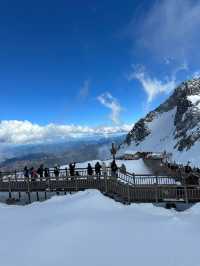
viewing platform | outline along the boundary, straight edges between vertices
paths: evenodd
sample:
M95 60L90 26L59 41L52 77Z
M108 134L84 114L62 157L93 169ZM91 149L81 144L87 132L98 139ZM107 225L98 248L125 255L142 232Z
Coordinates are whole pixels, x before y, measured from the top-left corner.
M96 189L108 196L127 204L134 202L141 203L157 203L170 202L175 203L177 202L192 203L200 202L200 186L187 184L186 183L183 177L179 176L157 175L136 175L118 170L114 177L109 167L106 172L102 173L98 176L96 174L88 175L86 168L77 168L74 176L67 175L65 169L60 170L58 177L55 177L53 170L50 170L49 177L25 178L22 171L9 172L1 173L0 178L0 192L8 192L8 202L12 200L12 192L18 192L20 200L20 192L27 192L28 202L31 202L31 197L32 193L36 193L38 201L39 199L38 192L44 192L46 197L47 193L54 192L58 193L62 192L66 193L80 191L87 189Z

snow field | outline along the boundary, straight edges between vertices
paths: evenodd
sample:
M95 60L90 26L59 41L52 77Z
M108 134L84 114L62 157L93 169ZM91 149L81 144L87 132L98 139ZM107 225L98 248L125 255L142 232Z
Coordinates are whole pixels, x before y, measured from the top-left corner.
M1 214L0 223L0 257L2 266L55 266L59 265L88 266L114 266L129 265L152 266L199 266L200 256L199 249L200 229L199 231L200 215L200 204L199 204L187 211L180 213L162 208L155 207L150 204L133 204L129 206L125 206L110 199L105 197L99 192L95 190L89 190L71 195L60 197L54 197L47 201L40 203L34 203L25 207L8 206L4 204L0 204L0 210Z

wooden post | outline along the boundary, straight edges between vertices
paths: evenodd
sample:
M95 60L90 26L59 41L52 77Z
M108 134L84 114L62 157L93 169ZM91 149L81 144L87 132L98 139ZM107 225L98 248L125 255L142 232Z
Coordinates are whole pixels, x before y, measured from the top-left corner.
M185 198L185 202L188 206L189 201L188 200L188 193L187 186L188 185L184 184L184 190Z
M51 191L51 178L49 174L48 181L49 191Z
M130 203L130 187L128 183L127 184L127 195L128 203Z
M78 191L77 176L75 176L75 190Z
M9 186L9 199L13 198L12 197L11 184L10 176L8 176Z
M113 156L113 160L115 160L115 155L116 157L117 150L114 143L112 143L112 146L110 151L112 156Z
M45 201L47 198L47 194L45 190Z
M19 201L21 198L21 192L18 192Z
M132 202L135 201L136 195L135 197L136 192L136 188L135 184L136 186L135 175L133 172L133 185L132 192L133 190L132 196L133 194L132 201Z
M30 190L30 184L29 177L27 177L27 190L28 198L28 202L31 203L31 199Z
M107 177L107 175L108 174L104 173L104 177L105 185L105 193L109 192L108 191Z
M17 173L15 169L15 181L17 181Z

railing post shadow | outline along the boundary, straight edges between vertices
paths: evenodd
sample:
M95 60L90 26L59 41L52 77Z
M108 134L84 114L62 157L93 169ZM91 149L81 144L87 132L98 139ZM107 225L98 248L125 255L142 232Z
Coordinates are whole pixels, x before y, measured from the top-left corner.
M155 200L157 204L158 202L158 177L156 176L155 190Z
M37 201L39 201L39 192L37 191L36 193Z
M128 203L130 203L130 186L127 182L127 195Z

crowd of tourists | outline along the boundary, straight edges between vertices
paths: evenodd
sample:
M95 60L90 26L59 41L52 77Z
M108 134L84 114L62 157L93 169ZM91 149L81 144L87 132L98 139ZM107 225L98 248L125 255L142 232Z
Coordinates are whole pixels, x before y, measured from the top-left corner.
M68 167L62 168L61 168L57 165L56 164L52 170L52 168L44 167L43 163L37 169L33 167L29 168L26 166L24 167L24 171L23 171L25 179L26 178L31 178L31 181L35 181L38 178L42 179L43 178L47 178L51 176L57 177L58 179L60 175L64 173L65 176L71 176L71 177L80 175L80 169L76 168L76 164L75 162L71 162ZM114 160L109 164L111 165L106 165L106 163L102 161L102 165L98 160L96 163L94 167L92 167L91 163L88 163L87 168L87 175L90 176L98 176L96 177L104 176L104 177L108 174L108 170L110 169L112 178L113 177L117 177L117 174L118 170L125 173L126 171L126 166L122 163L123 164L119 167L118 167L115 160Z
M187 174L193 174L191 173L195 174L196 173L200 174L200 168L196 167L192 167L190 166L190 162L188 161L189 162L185 165L175 163L177 162L172 163L166 162L166 166L170 169L177 172L181 172Z
M185 165L178 164L174 162L175 163L171 163L167 162L166 165L167 167L179 176L185 179L185 184L190 185L199 185L200 183L200 169L197 167L191 167L189 162Z

